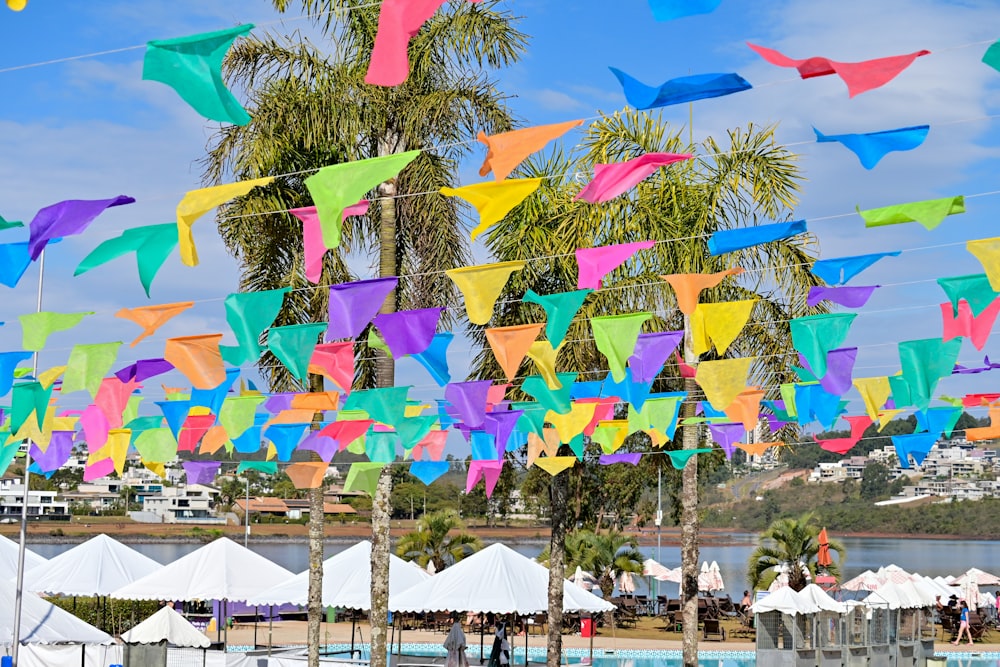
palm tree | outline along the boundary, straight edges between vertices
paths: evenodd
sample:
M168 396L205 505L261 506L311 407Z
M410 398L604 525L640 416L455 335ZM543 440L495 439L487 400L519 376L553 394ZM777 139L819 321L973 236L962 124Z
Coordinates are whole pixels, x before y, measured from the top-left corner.
M467 141L480 129L490 134L509 130L514 123L496 86L484 70L505 67L517 60L525 48L525 36L516 30L512 15L495 9L498 2L452 3L429 20L411 43L411 74L406 83L395 88L377 88L363 83L378 23L378 9L370 3L356 7L348 0L272 0L280 12L297 5L314 19L331 40L321 49L302 39L267 35L239 41L226 60L225 71L232 84L247 91L250 125L223 127L212 140L205 162L206 181L213 183L275 175L277 180L222 209L219 233L241 265L241 290L251 291L293 287L275 324L282 325L325 320L329 285L356 278L347 258L378 254L378 277L412 274L386 299L381 312L454 304L458 295L443 270L468 264L469 252L460 225L456 200L439 196L407 197L455 185L458 162L468 150ZM320 284L314 289L303 273L301 224L284 210L311 204L303 182L306 175L325 165L441 146L424 153L396 178L379 185L369 198L374 200L367 216L345 224L341 248L327 254ZM387 466L378 484L372 512L372 667L385 667L387 641L390 479ZM321 618L322 494L311 493L310 532L309 663L317 666ZM355 350L359 361L356 387L393 386L393 360L360 342ZM273 391L295 390L299 385L270 354L259 363ZM313 377L309 389L322 389L322 378Z
M768 588L777 576L783 572L787 575L789 587L797 591L802 590L808 583L807 575L815 577L817 570L817 558L820 548L819 538L820 528L813 513L808 513L798 518L777 519L760 535L759 545L751 554L748 564L747 582L753 590ZM838 554L837 560L824 568L828 574L839 578L840 570L846 555L846 549L837 541L829 539L829 550Z
M465 527L456 510L451 509L427 514L417 521L415 531L403 535L397 544L396 553L401 558L415 562L425 569L429 563L433 563L435 571L439 571L482 549L482 541L476 536L464 531Z
M542 309L519 300L527 288L545 294L576 289L577 268L573 255L576 248L649 240L662 241L644 252L632 271L616 270L609 279L610 287L591 294L571 327L557 360L557 370L579 371L582 380L601 379L607 367L586 326L590 317L636 311L652 311L651 331L687 329L673 294L658 275L678 273L710 273L741 266L747 273L703 293L701 301L759 300L750 321L726 356L754 357L753 382L771 388L794 379L789 368L795 360L787 320L820 311L806 307L807 290L818 282L808 270L819 251L812 237L798 237L711 257L704 240L715 231L787 219L794 204L801 179L794 154L774 142L774 128L750 126L729 131L725 144L710 138L696 144L669 127L658 115L628 110L604 116L590 125L581 143L569 153L557 148L546 157L531 159L520 168L518 177L546 177L538 191L489 232L485 243L499 261L530 259L526 269L512 276L493 325L500 326L544 321ZM573 200L581 188L580 176L591 172L594 164L620 162L650 152L693 153L696 159L658 171L627 195L599 205ZM682 558L685 605L684 665L697 665L697 461L693 458L682 474ZM567 472L551 479L551 553L561 554L566 527ZM694 380L681 381L677 367L670 362L653 389L689 391L681 417L693 417L699 390ZM555 558L557 567L550 568L550 629L561 625L561 558ZM479 377L499 377L499 368L484 344L475 364ZM701 435L697 427L683 427L680 445L687 449L698 447ZM562 636L550 630L549 656L559 656ZM522 374L534 372L525 365Z
M613 530L608 532L598 534L587 530L584 536L585 543L583 569L592 572L597 579L604 598L608 599L612 594L616 578L623 573L642 574L644 557L638 550L635 537Z

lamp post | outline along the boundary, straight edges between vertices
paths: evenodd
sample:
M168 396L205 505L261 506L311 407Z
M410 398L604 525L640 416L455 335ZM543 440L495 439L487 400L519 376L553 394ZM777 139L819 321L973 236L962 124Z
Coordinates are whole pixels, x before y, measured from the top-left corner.
M245 507L244 518L245 528L244 545L246 549L248 547L250 532L250 520L249 522L250 514L250 483L249 474L246 477L246 486Z

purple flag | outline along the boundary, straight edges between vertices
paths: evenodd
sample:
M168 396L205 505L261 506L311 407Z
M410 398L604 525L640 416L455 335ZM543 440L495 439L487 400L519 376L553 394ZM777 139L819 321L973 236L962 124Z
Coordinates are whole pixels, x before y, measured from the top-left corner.
M326 341L357 337L378 312L388 295L396 288L398 280L395 276L354 282L331 286L329 296L329 324L326 334Z
M52 431L50 443L43 453L37 444L32 444L29 452L32 459L42 473L56 472L68 459L73 449L73 431Z
M957 364L956 363L951 374L976 374L989 371L996 368L1000 368L1000 364L991 362L987 354L984 358L984 366L980 367L968 367Z
M399 311L395 313L376 315L373 320L395 359L406 355L422 353L429 347L434 337L439 319L443 309L439 308L422 309Z
M865 305L878 285L873 286L855 286L845 287L815 286L811 287L807 299L807 305L812 308L825 299L849 308L859 308Z
M740 423L734 423L730 424L709 424L709 429L712 435L712 439L724 450L727 460L731 460L735 448L734 443L741 441L745 432L744 426Z
M608 465L616 463L626 463L637 466L641 458L641 453L637 452L622 452L624 453L603 454L600 456L599 463L603 465Z
M60 202L41 209L36 214L30 224L29 254L32 260L36 260L47 243L53 239L82 233L97 216L110 207L134 203L136 199L119 194L116 198L101 200L69 200Z
M123 383L127 383L131 380L141 382L149 378L168 372L174 368L173 364L161 358L156 359L141 359L115 372L115 376Z
M683 331L642 334L639 335L633 352L627 363L632 370L633 381L645 383L653 380L663 367L666 361L678 346L684 335Z
M291 409L291 405L294 398L297 394L293 392L287 393L278 393L270 395L264 403L264 408L269 412L273 414L286 410Z
M320 431L311 431L298 445L299 450L313 451L325 462L329 463L332 459L333 455L338 451L338 445L337 441L330 437L322 435Z
M205 485L212 484L221 466L221 462L215 461L187 461L182 464L186 474L186 482L188 485L195 484L201 484Z
M449 401L456 414L466 426L475 429L484 427L486 412L487 394L493 380L483 380L448 384L445 389L445 399Z
M827 373L818 382L828 393L840 396L847 392L852 386L852 374L856 359L858 348L840 348L830 351L827 355ZM799 354L800 363L808 372L813 373L805 357Z
M783 420L776 416L768 413L760 413L758 417L767 421L770 433L774 434L781 428L791 422Z
M485 418L485 430L494 436L496 444L498 458L502 458L507 448L511 433L513 432L516 423L523 413L523 410L514 410L512 411L498 411L486 413Z

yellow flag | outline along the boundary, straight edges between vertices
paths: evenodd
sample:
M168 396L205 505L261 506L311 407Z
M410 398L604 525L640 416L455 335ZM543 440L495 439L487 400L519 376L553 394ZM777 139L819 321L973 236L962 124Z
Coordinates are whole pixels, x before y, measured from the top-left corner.
M906 411L905 409L888 409L880 411L877 415L877 418L879 425L878 431L881 432L890 421L900 414Z
M130 443L131 433L131 429L111 429L108 434L108 438L105 444L96 452L89 457L87 464L109 458L113 461L114 467L120 477L124 471L124 465L127 455Z
M555 361L562 344L557 348L553 349L549 341L534 341L528 350L527 356L532 359L539 373L545 381L548 388L554 390L562 387L555 369Z
M891 394L891 387L886 376L879 377L855 378L853 382L864 402L867 415L874 421L879 418L879 413Z
M503 370L508 381L512 381L516 375L521 363L538 336L544 324L539 323L486 329L485 335L497 361Z
M38 445L41 450L45 451L50 443L56 420L55 415L55 406L49 406L46 410L41 429L39 428L36 419L27 418L16 434L11 434L6 444L17 441L30 440Z
M64 373L68 366L57 366L43 372L38 375L38 380L41 386L46 389L50 386Z
M991 288L995 291L1000 292L1000 236L986 239L972 240L966 242L967 250L979 260L989 280Z
M550 457L539 457L533 463L547 472L552 476L554 476L567 469L573 467L577 461L576 456L566 456Z
M494 305L512 273L524 268L526 262L520 261L506 262L466 267L446 271L447 275L452 279L464 295L469 322L484 326L492 318Z
M623 444L625 440L630 434L627 420L604 420L599 422L590 438L602 446L602 451L606 454L612 454L618 450Z
M723 355L745 326L757 300L698 304L690 318L694 353L700 355L710 350L713 343L719 355Z
M695 378L713 408L717 410L725 410L746 387L746 383L753 358L737 358L712 361L703 361L698 364Z
M164 463L154 462L149 462L143 461L144 467L152 472L162 479L166 479L165 465Z
M574 402L568 414L559 414L551 410L547 412L545 420L554 426L562 443L569 443L573 438L582 433L593 418L598 403L582 403Z
M199 261L192 231L194 222L210 210L232 199L249 193L255 187L267 185L273 181L273 176L189 191L183 197L176 209L180 255L183 263L189 266L196 266Z
M441 188L440 193L447 196L458 196L472 204L479 211L480 222L470 233L471 240L475 240L477 236L501 220L509 212L531 194L537 190L541 183L541 177L531 179L508 180L497 182L483 182L457 188Z

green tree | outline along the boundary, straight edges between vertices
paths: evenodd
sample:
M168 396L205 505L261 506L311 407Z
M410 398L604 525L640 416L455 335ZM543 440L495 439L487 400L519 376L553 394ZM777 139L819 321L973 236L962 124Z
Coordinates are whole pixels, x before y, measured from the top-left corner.
M397 545L396 552L399 557L415 562L422 567L426 567L429 563L433 563L436 571L440 571L445 568L480 550L483 545L478 537L464 531L465 525L454 510L446 510L438 512L429 513L416 522L416 530L402 536Z
M410 197L455 185L458 162L468 150L467 140L481 129L491 134L511 129L512 120L489 70L515 63L525 48L525 36L516 30L511 13L496 11L496 0L476 4L452 3L429 20L411 42L409 80L398 88L380 88L363 83L378 24L378 7L341 0L272 0L280 12L296 6L312 17L330 40L321 50L305 40L266 34L239 41L231 51L224 66L231 83L247 91L250 125L223 127L213 139L205 163L208 182L276 176L274 183L224 207L218 226L223 239L241 265L241 290L251 291L293 287L275 324L284 325L325 320L329 285L355 279L347 259L367 252L378 255L378 276L410 275L386 300L380 312L455 304L457 292L442 270L468 264L469 253L458 223L457 202L442 196ZM310 204L303 177L322 166L437 146L424 152L397 177L377 186L368 215L345 223L341 248L327 254L318 290L306 280L302 263L301 224L285 210ZM390 496L389 465L378 485L372 508L372 667L386 667ZM310 524L309 665L317 666L321 615L322 511L312 511ZM394 385L393 359L359 342L357 388ZM260 364L272 390L292 390L297 384L270 354ZM320 491L309 495L313 509L323 507ZM312 388L322 388L322 380L313 378Z
M781 570L787 573L789 586L794 590L802 590L808 583L806 571L814 578L817 568L817 558L820 547L818 539L820 531L815 515L807 513L799 518L785 518L776 520L759 536L759 545L751 554L748 564L747 582L754 591L768 588ZM829 550L837 554L837 559L826 569L831 576L839 577L847 550L836 540L829 540Z
M545 177L539 190L487 234L487 246L498 260L531 260L525 269L514 274L499 301L495 327L543 321L541 308L519 301L528 287L541 295L576 289L578 276L574 253L577 248L649 240L660 240L628 269L614 270L606 282L611 286L591 294L572 324L556 362L557 370L576 371L586 380L599 379L606 364L586 326L591 317L647 310L657 314L646 323L651 332L686 328L672 291L659 278L660 274L707 273L742 267L746 273L702 294L702 301L757 300L752 317L726 356L754 358L751 383L772 386L795 379L789 368L796 362L787 320L819 311L806 307L806 292L818 281L808 270L818 251L812 236L796 237L717 256L709 255L705 241L713 232L791 217L801 179L794 154L775 142L773 128L746 127L729 131L723 143L710 138L698 144L686 141L657 115L629 110L602 117L590 125L577 148L530 160L517 172L519 177ZM582 187L577 175L591 173L595 164L620 162L651 152L692 153L694 160L657 171L628 194L597 206L574 199ZM682 474L682 547L684 610L684 664L692 667L697 663L698 463L694 458ZM570 471L551 479L552 549L554 556L567 526ZM549 660L561 651L561 569L550 568ZM670 362L655 389L685 389L689 396L682 409L682 417L693 417L699 387L692 379L682 383L676 365ZM500 370L484 344L476 365L479 377L500 377ZM698 447L705 436L698 427L684 427L678 443L686 449Z
M874 461L868 463L863 470L860 485L860 497L866 500L874 500L880 497L887 495L890 481L890 472L888 468L879 462Z

